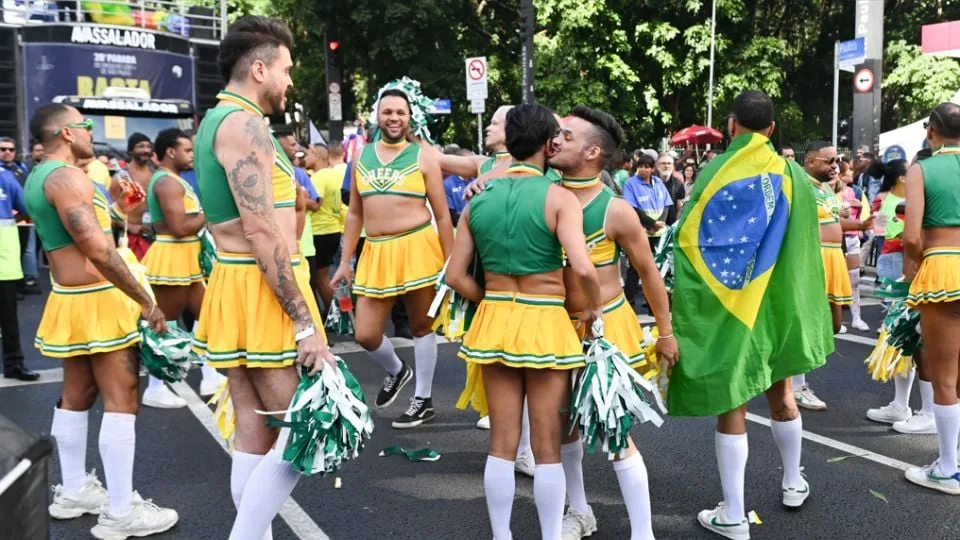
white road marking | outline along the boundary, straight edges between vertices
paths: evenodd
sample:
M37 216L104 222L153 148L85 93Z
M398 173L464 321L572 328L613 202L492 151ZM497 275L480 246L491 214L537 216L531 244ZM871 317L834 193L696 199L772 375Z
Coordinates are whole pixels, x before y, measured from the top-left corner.
M878 339L861 336L847 333L849 334L839 334L835 336L836 339L867 345L872 347L876 345Z
M846 454L861 456L859 459L865 459L886 466L903 471L914 466L913 465L890 457L875 453L863 448L848 444L804 430L803 433L803 438L811 441L840 451ZM754 422L769 427L771 422L768 418L748 412L746 417L748 421Z
M330 539L299 505L290 496L280 511L280 516L288 525L298 538L306 540L328 540ZM230 454L226 442L220 436L212 413L206 404L188 384L182 381L171 385L186 402L191 412L209 433L220 445L224 452Z

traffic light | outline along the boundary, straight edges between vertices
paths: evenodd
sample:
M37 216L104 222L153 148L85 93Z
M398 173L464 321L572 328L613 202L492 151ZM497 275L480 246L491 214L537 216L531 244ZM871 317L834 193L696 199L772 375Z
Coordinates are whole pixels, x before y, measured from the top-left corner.
M334 53L339 49L340 45L339 41L329 41L328 46L329 50Z
M334 140L342 140L343 136L342 108L343 96L341 89L342 65L342 52L339 37L338 26L332 16L327 22L325 35L326 47L325 54L328 110L328 127L330 138Z
M853 131L852 116L847 116L839 120L837 126L837 146L840 148L851 148Z

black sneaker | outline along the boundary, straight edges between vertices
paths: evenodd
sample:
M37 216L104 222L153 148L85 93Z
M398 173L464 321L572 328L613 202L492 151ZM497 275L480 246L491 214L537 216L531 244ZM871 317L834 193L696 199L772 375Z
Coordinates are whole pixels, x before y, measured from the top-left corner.
M404 429L413 428L425 423L433 420L435 416L431 398L424 398L414 397L411 401L410 405L405 413L392 423L392 427L398 429Z
M375 404L376 408L383 408L392 404L402 389L413 377L413 371L407 364L402 362L402 370L395 376L389 376L385 377L382 387L377 396Z

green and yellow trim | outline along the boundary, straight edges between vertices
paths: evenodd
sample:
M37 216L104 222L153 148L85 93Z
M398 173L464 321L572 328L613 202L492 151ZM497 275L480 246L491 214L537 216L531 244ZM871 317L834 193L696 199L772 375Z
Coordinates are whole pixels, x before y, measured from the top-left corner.
M432 226L432 222L428 221L421 225L409 230L408 231L392 235L376 236L367 236L367 242L383 242L390 241L414 234Z
M255 257L251 254L242 254L222 252L217 251L217 263L222 264L247 265L255 265L257 262ZM292 266L297 266L301 263L301 258L300 254L291 254L291 262Z
M593 187L600 184L600 176L599 174L595 176L586 178L564 177L561 180L561 185L566 188L573 189L584 189Z
M198 237L194 235L183 237L178 237L171 235L157 235L155 239L155 243L183 244L187 244L201 241Z
M112 340L98 340L85 343L69 344L63 345L48 343L38 337L35 338L34 345L45 356L56 358L65 358L86 355L107 353L128 348L141 342L140 332L136 330L126 335Z
M69 295L86 294L93 293L115 288L115 285L108 281L104 281L92 284L79 286L65 286L53 283L52 288L52 292L59 294Z
M531 164L522 162L516 162L509 165L505 174L512 175L544 176L544 172L541 168Z
M354 283L353 291L356 295L376 298L382 298L398 296L410 291L415 290L434 285L441 272L438 272L429 276L394 286L383 288L377 288L364 286Z
M241 95L225 90L223 90L217 94L216 99L234 104L254 114L264 117L265 115L264 111L256 104L251 100Z
M929 248L923 251L923 258L938 256L960 256L960 247L935 247L933 248Z
M539 306L563 306L565 301L564 296L548 295L541 295L521 293L497 291L487 291L483 300L485 302L510 302L519 304Z
M821 242L821 248L836 249L842 249L842 247L841 243L827 242Z
M510 353L497 349L487 350L472 349L462 345L457 356L467 361L483 365L501 363L509 367L516 368L551 369L576 369L585 365L583 354L561 355L548 354L544 355Z
M146 274L146 279L150 285L161 286L185 286L204 281L202 274L197 274L184 277L179 277L159 276Z

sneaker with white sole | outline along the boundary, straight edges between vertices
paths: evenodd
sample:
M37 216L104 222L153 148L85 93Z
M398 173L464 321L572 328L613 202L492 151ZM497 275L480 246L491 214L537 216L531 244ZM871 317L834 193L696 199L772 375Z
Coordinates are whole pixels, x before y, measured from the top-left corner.
M937 429L934 415L930 412L921 410L913 414L909 419L894 423L892 428L897 432L905 434L924 434L933 435L937 434Z
M597 530L597 521L592 511L592 508L588 506L588 514L581 514L572 508L568 508L567 512L563 517L561 531L561 540L579 540L583 538L592 536Z
M846 334L848 333L848 329L845 325L841 325L840 330L836 333L839 334Z
M866 332L870 330L869 326L866 322L861 319L857 319L852 321L851 325L855 330Z
M477 429L489 430L491 429L490 424L490 420L489 416L482 416L478 421L476 425Z
M794 392L795 401L799 407L815 411L821 411L826 410L827 406L823 401L818 398L809 386L806 384Z
M946 493L952 495L960 495L960 472L951 476L944 476L939 467L939 460L936 460L930 465L923 467L913 467L905 471L905 476L908 481L917 485Z
M413 377L413 369L409 367L406 363L401 362L402 366L401 370L395 375L387 375L384 379L383 383L375 401L375 408L385 408L392 404L399 394L402 389Z
M406 429L413 428L434 420L435 414L431 398L424 398L414 397L411 401L411 403L407 410L396 420L392 423L392 427L396 429Z
M802 485L797 487L782 487L782 504L787 507L792 508L800 508L803 504L810 494L810 489L809 484L805 478L801 478L802 482Z
M702 510L698 515L698 520L702 527L721 536L734 540L750 540L749 521L745 518L739 522L733 522L728 520L724 514L723 509L723 503L721 502L713 509Z
M893 424L910 419L913 415L912 411L907 407L903 407L894 401L883 407L870 409L866 413L867 418L873 421L882 423Z
M72 493L67 493L61 484L54 486L54 502L48 507L51 517L62 520L76 518L86 514L98 515L105 510L108 500L108 493L96 476L94 470L85 476L84 486Z
M178 521L178 515L175 510L158 507L150 500L143 500L135 491L130 509L124 516L112 516L106 510L100 514L97 525L91 529L91 534L96 538L102 540L124 540L130 537L142 537L164 532L172 528Z
M226 380L225 376L217 372L217 375L202 379L200 386L200 396L205 397L213 396Z
M185 400L176 394L165 384L153 389L149 388L144 392L142 402L143 406L166 409L173 409L185 407L187 404Z
M535 467L535 462L532 450L528 448L518 453L515 460L515 470L520 473L530 477L534 477Z

